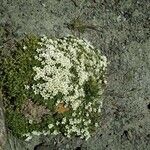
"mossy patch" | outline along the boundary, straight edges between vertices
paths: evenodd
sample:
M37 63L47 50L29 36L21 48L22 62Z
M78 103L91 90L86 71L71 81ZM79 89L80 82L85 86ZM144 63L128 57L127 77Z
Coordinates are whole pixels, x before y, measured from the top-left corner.
M5 108L6 122L7 126L13 133L13 134L18 136L23 134L24 133L31 131L37 127L38 126L40 126L38 124L34 124L30 125L27 118L21 112L22 107L30 98L35 102L37 102L42 103L40 96L34 95L35 94L31 91L26 91L24 87L25 85L29 85L33 83L33 81L34 71L32 70L32 66L39 65L39 62L36 60L34 58L36 52L35 49L39 47L38 42L40 39L34 36L29 36L31 37L27 37L21 41L15 43L16 45L15 46L17 50L12 52L10 56L3 58L1 66L2 76L1 84L2 88L3 96ZM23 48L25 44L27 47L28 45L28 49Z

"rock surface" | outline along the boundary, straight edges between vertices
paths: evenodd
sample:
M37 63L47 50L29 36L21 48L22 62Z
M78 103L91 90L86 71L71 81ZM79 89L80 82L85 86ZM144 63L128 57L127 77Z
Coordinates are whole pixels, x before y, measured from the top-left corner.
M0 46L4 45L6 41L10 41L10 47L14 39L22 38L26 34L30 34L45 35L53 37L61 37L70 34L74 34L82 38L85 38L98 48L107 56L110 63L108 70L108 84L104 96L103 116L101 122L98 132L94 134L92 138L87 141L83 141L79 139L75 138L69 140L60 136L35 139L28 143L23 142L8 134L8 141L5 150L54 150L135 150L150 150L150 20L149 16L150 4L148 0L99 0L18 0L1 0L0 11L0 23L1 27L0 40ZM10 48L6 48L5 54L9 53ZM81 23L72 24L78 19ZM5 38L1 35L5 34Z
M2 94L0 90L0 150L3 150L4 147L6 142L6 135L5 122L4 115L3 110L4 112L2 102Z

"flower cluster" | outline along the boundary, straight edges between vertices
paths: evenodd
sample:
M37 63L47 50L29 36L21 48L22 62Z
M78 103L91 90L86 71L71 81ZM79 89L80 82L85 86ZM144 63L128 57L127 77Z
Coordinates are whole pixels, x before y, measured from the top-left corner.
M47 101L55 101L54 107L59 116L61 112L61 119L57 120L53 123L48 125L49 131L53 131L54 134L57 134L61 132L61 129L63 129L64 135L68 137L75 135L88 139L90 136L91 128L99 126L93 115L99 116L101 110L102 104L101 95L103 92L102 84L106 83L105 74L107 66L107 60L105 56L101 55L100 51L93 47L88 41L70 36L59 39L50 39L44 36L38 44L40 45L40 48L36 49L37 54L34 58L41 63L39 66L34 66L33 69L35 73L34 79L35 83L32 85L32 89L36 95L38 94L42 96L43 100ZM27 136L27 140L31 138L31 133L25 134ZM28 90L29 87L26 84L25 87ZM35 133L40 133L37 131L32 131ZM58 97L59 94L62 97Z

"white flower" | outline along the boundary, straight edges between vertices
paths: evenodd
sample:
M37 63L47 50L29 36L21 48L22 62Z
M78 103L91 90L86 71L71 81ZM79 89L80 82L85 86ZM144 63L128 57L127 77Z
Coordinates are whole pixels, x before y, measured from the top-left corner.
M32 124L33 122L34 121L30 119L29 122L29 124Z
M43 131L43 135L49 135L50 133L50 131Z
M66 122L66 118L65 116L62 120L62 124L65 124Z
M41 135L41 132L33 131L32 130L32 134L37 136Z
M28 137L24 140L26 141L30 141L32 138L32 137L30 133L27 133L22 135Z
M83 125L88 126L89 123L87 121L83 123L85 124Z
M56 134L60 133L56 130L54 130L53 133L54 135L58 135Z
M67 133L67 137L70 138L72 136L68 134Z
M22 135L23 137L26 136L26 137L30 136L30 133L26 133Z
M89 133L86 135L86 140L85 138L86 142L91 136Z
M76 116L76 112L73 112L72 115L74 118Z
M48 127L50 129L54 127L54 125L53 124L49 124Z
M57 125L59 125L61 123L57 121L56 124Z
M99 126L98 123L95 123L95 127L98 127Z
M79 106L81 103L81 101L79 100L75 100L72 104L72 105L73 110L76 110Z
M72 126L74 124L73 119L69 119L69 122Z
M77 130L77 135L81 135L81 134L80 130Z
M91 122L90 118L88 121L89 125Z
M89 112L92 112L92 107L90 107L89 110Z
M42 43L43 42L47 40L47 38L44 34L43 37L41 39Z
M86 113L86 117L89 117L89 113Z
M24 140L28 142L29 141L32 139L32 136L29 136Z
M107 84L107 80L104 80L104 83Z
M27 46L24 45L23 48L25 51L27 48Z
M26 90L27 90L31 87L29 85L24 85Z
M97 109L95 108L93 108L93 110L96 114Z
M99 106L98 111L99 114L101 112L101 108Z

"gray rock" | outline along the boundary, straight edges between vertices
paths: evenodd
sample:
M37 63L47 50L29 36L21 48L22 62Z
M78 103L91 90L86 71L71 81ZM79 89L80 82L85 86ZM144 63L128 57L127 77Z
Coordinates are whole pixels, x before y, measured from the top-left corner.
M3 150L4 148L4 146L6 142L6 135L5 122L4 115L3 110L4 112L3 108L2 99L2 93L0 89L0 150Z
M94 134L92 138L87 141L82 141L78 138L66 139L61 140L62 136L47 138L41 138L46 142L46 146L52 147L51 150L60 149L68 149L68 144L70 150L74 150L79 147L83 150L150 150L150 144L150 83L150 35L149 12L150 2L146 0L140 1L129 0L125 1L115 0L96 1L92 0L86 1L77 0L77 6L70 0L42 0L44 1L36 0L29 1L19 0L1 0L0 11L0 24L4 24L10 21L13 31L17 38L22 37L26 34L33 33L39 35L45 34L54 37L61 37L72 33L88 40L95 46L101 50L107 56L110 63L108 70L108 84L104 96L104 103L102 115L102 119L100 121L101 125L98 131ZM66 24L69 24L72 20L78 18L88 25L92 26L92 28L85 28L84 33L79 33L78 29L70 30ZM31 143L23 143L27 146L20 145L22 146L17 148L14 150L23 150L23 147L27 147L29 150L33 150L35 145L39 145L42 141L34 139ZM16 143L22 143L18 139ZM12 142L15 143L14 137Z

